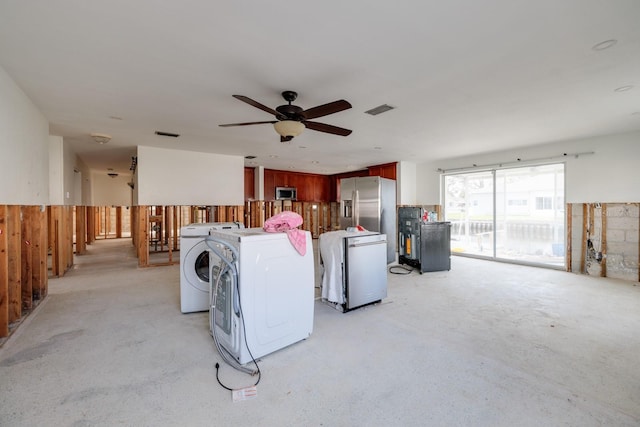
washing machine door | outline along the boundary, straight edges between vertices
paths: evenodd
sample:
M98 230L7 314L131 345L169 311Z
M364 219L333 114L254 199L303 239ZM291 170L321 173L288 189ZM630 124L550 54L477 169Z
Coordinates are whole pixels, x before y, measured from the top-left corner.
M204 292L208 295L209 289L209 254L206 243L204 241L200 241L190 248L185 257L185 259L181 266L183 270L183 277L187 280L188 284L197 290Z

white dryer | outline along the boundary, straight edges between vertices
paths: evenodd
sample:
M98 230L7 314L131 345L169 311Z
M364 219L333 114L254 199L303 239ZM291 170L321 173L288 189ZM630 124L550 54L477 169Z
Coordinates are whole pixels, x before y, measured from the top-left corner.
M212 229L233 229L244 228L244 224L229 222L221 222L217 223L196 223L181 227L180 238L180 301L182 313L188 313L209 310L209 254L207 246L204 240Z
M243 364L307 338L312 333L314 312L314 262L311 235L306 230L306 254L301 256L293 246L284 232L266 232L259 227L239 230L212 230L210 238L221 243L209 242L218 246L221 255L232 261L232 269L212 252L210 265L211 271L212 297L210 315L210 328L218 342L238 363Z

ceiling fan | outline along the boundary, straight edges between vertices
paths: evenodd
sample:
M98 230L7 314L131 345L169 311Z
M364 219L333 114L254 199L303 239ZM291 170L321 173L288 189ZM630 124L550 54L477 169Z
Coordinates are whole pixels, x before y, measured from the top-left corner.
M340 100L318 106L305 110L291 103L297 99L297 93L293 91L283 91L282 96L289 104L278 106L275 110L245 96L239 95L233 95L235 98L264 111L274 115L277 120L226 124L218 125L224 127L243 126L261 124L273 124L276 131L281 137L281 142L287 142L292 140L296 136L300 135L305 127L312 130L343 136L348 136L353 131L324 123L314 122L309 120L339 112L348 109L352 107L350 103L344 100Z

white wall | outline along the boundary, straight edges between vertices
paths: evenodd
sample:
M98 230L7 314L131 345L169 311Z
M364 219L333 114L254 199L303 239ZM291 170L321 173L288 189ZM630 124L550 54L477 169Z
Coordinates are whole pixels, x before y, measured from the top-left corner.
M565 162L566 196L566 203L589 203L594 202L613 203L636 202L640 201L640 175L638 163L640 159L640 132L625 134L613 135L561 142L480 155L463 157L418 165L417 195L419 203L424 204L440 203L440 184L438 168L449 169L470 167L474 164L481 165L516 162L519 157L524 162L534 159L543 159L575 153L594 152L594 155L586 155L576 158L569 156L550 161Z
M131 180L131 176L121 174L114 178L109 177L106 172L91 171L92 195L91 206L130 206L132 203L132 198L131 189L127 183Z
M137 169L138 204L143 205L244 205L244 158L240 156L232 156L197 152L163 149L139 145Z
M91 174L91 172L87 165L79 158L76 155L76 168L79 172L81 181L81 187L80 200L78 200L78 194L75 195L77 205L86 206L90 206L92 201Z
M404 161L400 161L397 166L397 178L398 176L397 185L398 190L397 203L399 205L407 205L412 206L416 205L416 182L417 178L416 171L416 164L411 162Z
M83 189L88 186L83 185L83 177L88 177L90 174L88 169L72 149L69 144L65 143L63 137L50 135L49 138L49 205L82 205L84 200L83 193Z
M440 166L439 164L429 163L424 163L416 165L416 205L437 205L441 203L440 198L440 174L437 170Z
M0 67L0 184L0 204L29 205L44 205L49 204L49 135L48 122L42 114L31 101L6 73L4 69Z
M63 185L64 189L63 193L65 205L76 205L76 200L81 201L81 194L76 194L75 172L76 168L76 154L63 139Z
M49 136L49 205L64 205L63 159L64 155L63 154L63 138L59 136Z

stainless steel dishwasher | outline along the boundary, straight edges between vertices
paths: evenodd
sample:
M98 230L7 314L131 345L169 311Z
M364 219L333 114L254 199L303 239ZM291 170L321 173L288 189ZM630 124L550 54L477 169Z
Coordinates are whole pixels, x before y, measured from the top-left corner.
M378 302L382 299L387 297L387 238L385 234L374 234L358 233L354 235L344 236L344 253L343 274L345 297L344 311L347 311L371 303Z

